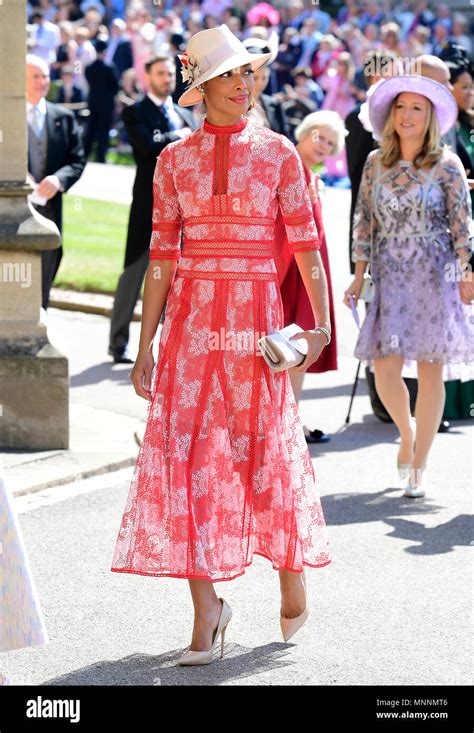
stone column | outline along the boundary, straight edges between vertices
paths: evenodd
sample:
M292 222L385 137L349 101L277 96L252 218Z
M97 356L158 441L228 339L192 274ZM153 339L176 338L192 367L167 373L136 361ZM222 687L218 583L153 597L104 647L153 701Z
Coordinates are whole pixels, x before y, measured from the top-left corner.
M52 249L60 246L59 232L55 224L37 213L26 199L32 188L26 183L27 165L27 143L25 77L26 33L26 3L22 0L0 0L0 449L47 450L69 447L68 393L69 389L68 361L49 343L46 326L41 318L41 250Z

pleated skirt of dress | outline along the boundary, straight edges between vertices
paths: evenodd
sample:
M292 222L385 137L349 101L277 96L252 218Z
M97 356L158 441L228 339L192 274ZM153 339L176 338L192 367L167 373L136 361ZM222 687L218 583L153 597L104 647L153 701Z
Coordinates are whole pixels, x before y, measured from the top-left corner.
M207 579L213 582L229 580L242 575L256 553L271 561L273 568L302 572L304 566L321 567L330 563L325 521L315 481L315 475L287 372L273 373L262 359L255 338L283 327L283 309L274 263L266 272L254 266L255 261L246 263L248 272L216 272L179 267L169 295L152 383L152 399L148 407L148 420L134 470L114 554L111 571L158 576Z

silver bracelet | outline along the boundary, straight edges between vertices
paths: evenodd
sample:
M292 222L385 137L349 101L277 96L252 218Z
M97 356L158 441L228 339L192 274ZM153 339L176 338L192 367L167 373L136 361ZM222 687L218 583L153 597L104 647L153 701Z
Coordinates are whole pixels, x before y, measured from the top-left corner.
M322 332L326 337L326 345L329 345L331 341L331 335L328 330L324 327L319 326L312 330L315 332Z

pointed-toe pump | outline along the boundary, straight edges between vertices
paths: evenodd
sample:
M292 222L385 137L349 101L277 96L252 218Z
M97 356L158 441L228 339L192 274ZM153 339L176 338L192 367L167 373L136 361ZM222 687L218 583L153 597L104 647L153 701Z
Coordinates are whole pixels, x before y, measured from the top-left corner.
M211 646L208 650L196 651L189 649L178 659L177 664L182 666L187 665L197 665L208 664L213 661L213 649L220 634L221 638L221 648L220 659L224 654L224 646L225 632L228 624L232 616L231 608L223 598L218 598L222 603L222 609L217 628L214 632L213 638Z
M425 467L421 470L412 469L415 475L410 477L405 488L403 496L410 498L417 498L426 496L427 481Z
M310 614L309 608L307 604L307 598L306 596L305 607L302 613L296 617L292 618L286 618L280 614L280 626L285 643L303 626ZM303 575L303 580L306 593L306 580Z
M411 471L412 463L400 463L399 458L400 450L397 457L397 466L398 472L400 479L404 480L409 478ZM413 432L416 433L416 420L414 416L410 416L410 424L411 422ZM413 449L415 451L416 443L414 440Z

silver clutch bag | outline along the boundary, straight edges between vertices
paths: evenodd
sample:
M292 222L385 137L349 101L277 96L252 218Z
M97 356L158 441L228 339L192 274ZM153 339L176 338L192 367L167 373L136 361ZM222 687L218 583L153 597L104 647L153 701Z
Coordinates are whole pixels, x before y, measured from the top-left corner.
M368 303L372 302L375 294L375 282L371 276L365 275L364 278L363 283L359 297L361 299Z
M279 372L301 364L303 362L308 350L308 342L304 339L296 339L290 342L289 338L297 333L305 331L296 324L293 323L274 333L262 337L257 342L263 357L268 366L275 372Z

